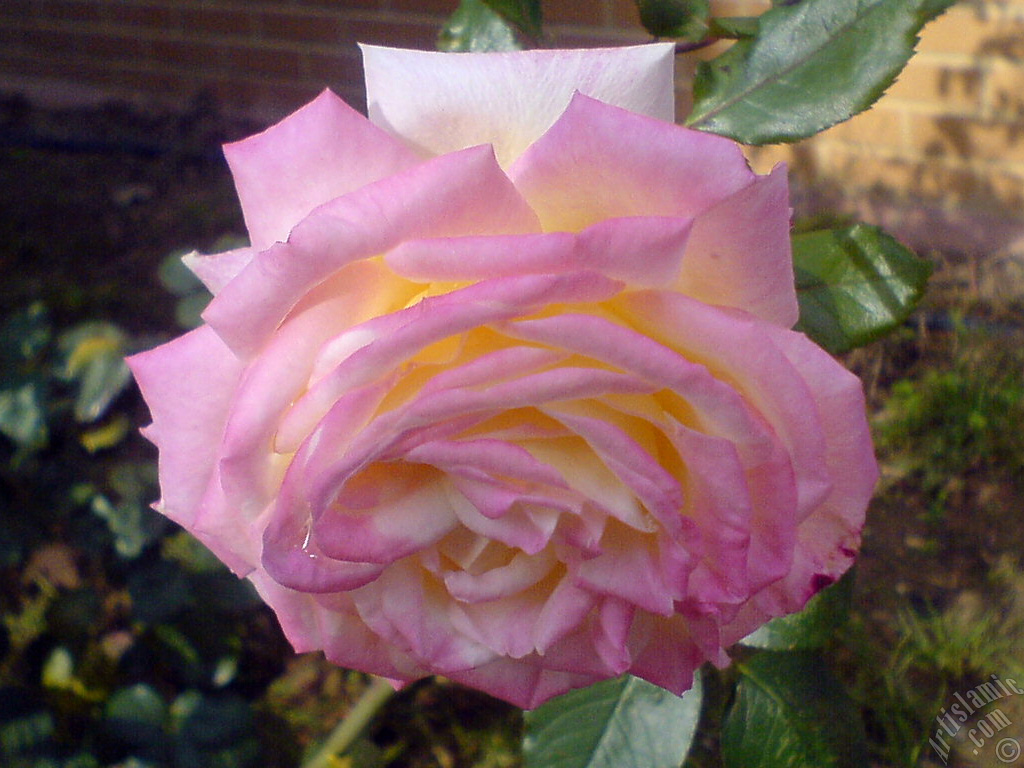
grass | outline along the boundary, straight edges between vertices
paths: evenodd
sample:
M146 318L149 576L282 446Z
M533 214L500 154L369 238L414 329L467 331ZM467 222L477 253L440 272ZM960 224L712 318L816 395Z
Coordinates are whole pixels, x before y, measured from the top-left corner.
M918 484L928 499L928 511L933 520L941 519L950 495L967 476L978 474L996 475L1001 479L1016 480L1024 466L1024 432L1019 428L1024 421L1024 358L1019 341L1006 333L995 336L961 327L951 337L951 360L894 383L890 397L875 422L878 446L885 457L889 480L908 480Z
M928 743L938 715L957 691L966 691L993 675L1024 675L1024 576L1020 558L1024 540L1018 521L1024 465L1024 350L1021 331L1006 326L974 327L955 315L950 330L923 332L890 341L888 349L913 347L908 366L887 385L872 423L884 477L869 520L861 566L862 581L852 617L835 648L835 658L850 692L861 708L877 766L945 765ZM974 751L969 744L954 748L948 765L989 765L995 758L990 748ZM1009 711L1024 708L1017 700L999 704Z

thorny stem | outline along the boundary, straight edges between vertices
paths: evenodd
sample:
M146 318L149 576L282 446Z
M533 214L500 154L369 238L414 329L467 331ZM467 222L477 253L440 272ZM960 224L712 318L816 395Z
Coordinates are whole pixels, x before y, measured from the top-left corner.
M362 694L348 714L338 724L328 736L320 748L301 768L331 768L337 755L347 749L395 692L394 688L386 679L374 677L372 683Z

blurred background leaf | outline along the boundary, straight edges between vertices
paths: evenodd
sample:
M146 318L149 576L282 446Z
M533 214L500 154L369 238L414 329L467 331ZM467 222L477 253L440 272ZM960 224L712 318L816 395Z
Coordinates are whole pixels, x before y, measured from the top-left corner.
M541 0L483 0L487 5L518 29L531 38L539 38L542 32L542 9Z
M57 343L63 356L62 378L77 385L77 396L74 403L74 415L77 421L85 423L93 422L103 415L114 399L123 391L130 381L130 373L123 359L127 351L127 337L117 326L106 322L85 322L61 334Z
M438 36L437 45L438 50L453 52L475 52L516 50L523 47L517 39L515 27L510 21L495 10L483 0L461 0L459 6L442 28Z
M640 20L646 30L656 37L670 37L693 41L701 40L707 36L709 30L708 21L711 11L710 0L637 0Z
M175 251L163 259L158 270L158 278L165 289L176 297L175 316L177 324L182 328L191 329L199 326L202 322L201 314L212 297L204 285L188 268L182 259L195 251ZM220 238L211 249L215 252L220 252L245 245L236 238Z

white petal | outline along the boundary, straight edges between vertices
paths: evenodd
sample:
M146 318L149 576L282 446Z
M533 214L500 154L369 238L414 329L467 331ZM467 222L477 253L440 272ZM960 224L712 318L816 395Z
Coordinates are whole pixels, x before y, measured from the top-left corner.
M607 103L670 122L674 121L674 44L663 43L629 47L579 50L538 50L502 53L446 53L406 50L362 45L370 121L400 137L425 154L437 155L480 144L493 144L500 164L505 168L548 129L565 109L575 90Z

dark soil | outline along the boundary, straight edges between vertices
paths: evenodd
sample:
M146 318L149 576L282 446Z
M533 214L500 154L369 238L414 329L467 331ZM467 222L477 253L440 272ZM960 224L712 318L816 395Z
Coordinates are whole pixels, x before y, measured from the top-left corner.
M220 236L245 233L228 170L218 148L223 141L246 135L252 127L219 119L212 111L197 111L185 116L148 116L119 105L51 112L35 109L17 97L0 104L0 239L7 245L0 253L0 269L6 277L0 307L4 314L41 298L59 322L89 318L111 320L133 333L166 332L174 328L173 301L157 279L157 264L171 252L209 248Z

